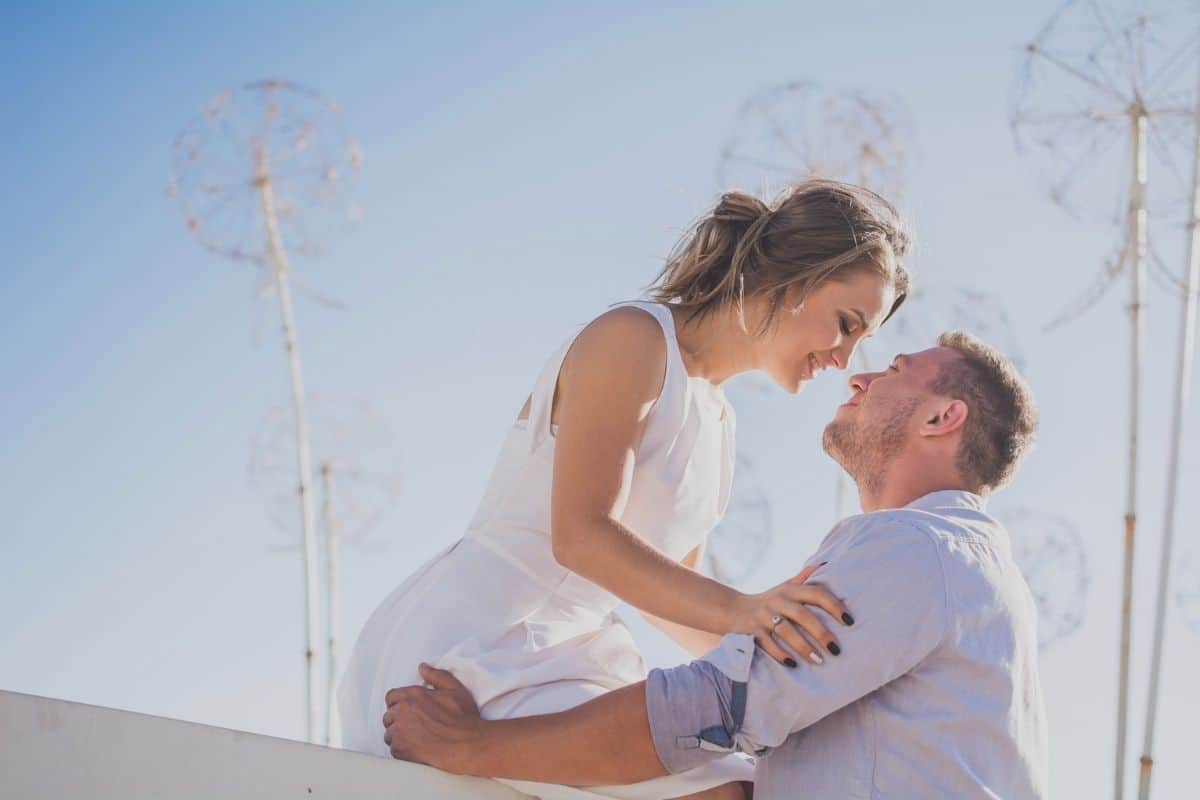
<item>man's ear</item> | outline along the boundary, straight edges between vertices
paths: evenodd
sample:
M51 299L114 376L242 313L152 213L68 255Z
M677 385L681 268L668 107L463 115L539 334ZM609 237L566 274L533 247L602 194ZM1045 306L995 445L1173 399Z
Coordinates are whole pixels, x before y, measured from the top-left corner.
M969 407L965 402L959 399L948 399L925 417L919 433L923 436L935 437L947 435L962 428L969 414Z

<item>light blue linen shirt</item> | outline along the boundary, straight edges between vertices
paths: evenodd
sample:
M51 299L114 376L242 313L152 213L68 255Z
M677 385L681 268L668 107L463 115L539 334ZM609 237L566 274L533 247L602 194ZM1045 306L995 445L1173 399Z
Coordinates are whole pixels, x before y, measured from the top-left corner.
M846 627L817 611L842 644L840 657L826 653L823 666L804 661L791 670L757 650L751 636L730 635L702 659L677 668L652 671L647 683L647 704L654 744L665 767L673 774L734 750L756 755L756 800L788 798L1000 798L1014 800L1046 797L1047 741L1037 662L1036 609L1030 591L1012 557L1007 531L985 512L982 498L964 491L936 491L903 508L853 516L836 525L808 563L828 562L811 578L844 599L856 622Z

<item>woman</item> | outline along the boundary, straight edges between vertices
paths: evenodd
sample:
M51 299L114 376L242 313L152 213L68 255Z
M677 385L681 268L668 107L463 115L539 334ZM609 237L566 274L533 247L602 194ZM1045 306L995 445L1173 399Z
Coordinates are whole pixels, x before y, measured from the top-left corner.
M835 637L805 605L819 606L844 625L854 622L835 597L798 577L759 595L745 595L695 571L705 539L724 513L732 480L734 416L720 386L731 376L758 368L791 394L826 367L847 368L856 345L896 310L908 290L902 263L910 239L894 207L867 189L829 181L808 181L790 189L769 206L746 193L730 192L692 228L669 257L648 302L622 304L594 320L550 358L504 443L481 504L463 539L433 558L384 600L360 634L338 694L345 747L387 756L381 722L388 688L420 682L415 668L422 661L451 671L471 689L486 719L559 711L646 677L645 663L613 609L625 600L692 653L702 654L729 632L751 633L765 652L793 669L799 656L817 664L838 650ZM751 780L747 762L732 756L699 769L626 787L594 787L590 791L607 796L637 798L741 796L736 782Z

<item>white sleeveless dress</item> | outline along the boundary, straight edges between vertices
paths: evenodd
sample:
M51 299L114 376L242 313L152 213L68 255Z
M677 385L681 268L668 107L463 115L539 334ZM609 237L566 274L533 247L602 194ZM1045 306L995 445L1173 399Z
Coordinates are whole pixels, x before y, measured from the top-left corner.
M389 595L368 620L357 641L337 693L345 748L387 756L381 720L386 708L384 697L390 688L421 683L416 666L422 661L450 671L471 690L485 719L500 719L560 711L645 678L648 670L627 628L614 612L621 600L604 588L556 563L550 539L550 502L556 427L551 425L551 407L560 367L574 336L549 359L532 391L529 417L509 430L479 507L463 538L431 559ZM660 322L668 348L662 393L650 411L632 475L628 503L619 521L671 558L678 561L702 543L723 514L728 501L734 461L734 415L720 387L686 374L669 308L655 303L628 303L653 315ZM587 794L623 798L670 798L733 781L753 779L749 761L731 756L690 772L625 786L588 788ZM508 781L521 790L545 798L580 794L544 784Z

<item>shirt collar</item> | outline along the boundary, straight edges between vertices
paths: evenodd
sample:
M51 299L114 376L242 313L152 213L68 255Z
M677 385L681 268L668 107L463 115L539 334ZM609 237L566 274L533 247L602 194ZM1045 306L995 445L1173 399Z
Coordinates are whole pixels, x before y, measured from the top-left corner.
M986 504L984 498L977 494L963 490L938 490L925 495L908 504L906 508L930 511L940 508L952 507L957 508L967 508L984 512Z

